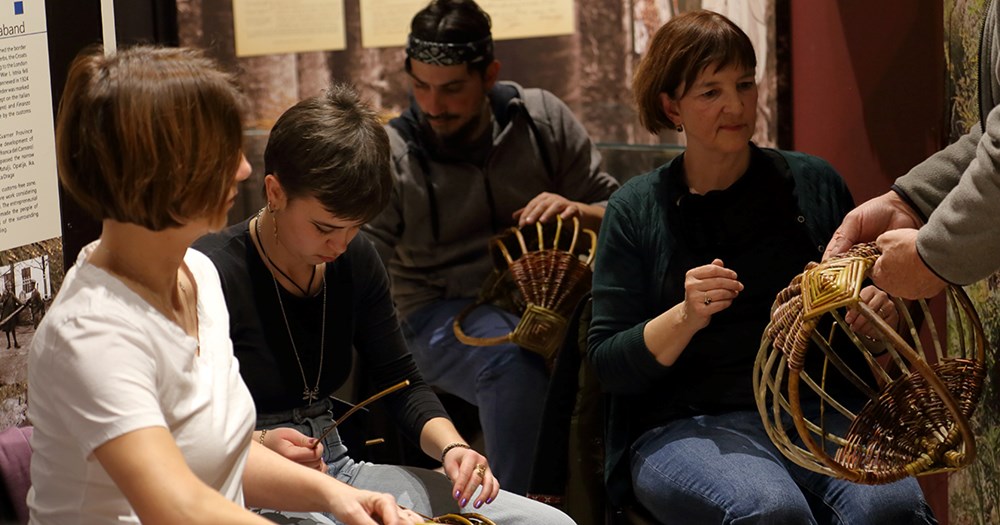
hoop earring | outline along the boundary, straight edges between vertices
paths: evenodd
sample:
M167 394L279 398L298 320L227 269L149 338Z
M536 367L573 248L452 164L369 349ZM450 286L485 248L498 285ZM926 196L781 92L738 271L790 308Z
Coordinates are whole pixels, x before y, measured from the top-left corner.
M267 211L272 214L276 213L277 210L273 209L270 201L268 201L266 205Z
M676 131L676 132L680 133L683 132L683 126L681 125L677 125L675 129Z

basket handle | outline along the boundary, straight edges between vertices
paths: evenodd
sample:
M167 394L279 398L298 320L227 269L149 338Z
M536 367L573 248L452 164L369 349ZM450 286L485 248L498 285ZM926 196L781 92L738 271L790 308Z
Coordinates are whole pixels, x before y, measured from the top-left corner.
M512 333L509 333L503 336L484 338L470 336L465 333L462 327L462 323L467 316L474 310L486 302L476 300L464 308L455 318L453 325L453 330L456 337L459 341L467 345L474 346L492 346L510 342Z

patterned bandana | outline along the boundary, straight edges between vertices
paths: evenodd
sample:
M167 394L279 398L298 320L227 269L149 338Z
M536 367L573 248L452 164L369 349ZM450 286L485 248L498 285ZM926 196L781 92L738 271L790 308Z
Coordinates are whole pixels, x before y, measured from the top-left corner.
M493 41L491 35L475 42L463 43L444 43L425 41L417 38L410 34L408 40L406 53L409 58L431 65L442 66L448 66L462 64L474 64L483 60L493 53Z

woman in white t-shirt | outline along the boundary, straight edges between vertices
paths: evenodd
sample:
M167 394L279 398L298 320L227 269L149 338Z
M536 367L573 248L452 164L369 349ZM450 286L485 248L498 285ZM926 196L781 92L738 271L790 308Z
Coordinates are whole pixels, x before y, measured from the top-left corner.
M29 359L30 416L35 426L29 504L32 524L177 523L269 523L246 509L245 505L301 511L325 511L350 524L409 523L418 516L398 508L392 496L358 490L273 453L252 439L255 408L239 372L228 334L229 320L216 269L206 257L188 248L193 239L222 227L236 194L236 183L249 177L250 167L241 153L241 98L232 79L200 54L191 50L137 47L106 56L98 48L80 56L72 64L59 111L56 134L59 175L65 189L85 209L103 222L101 238L83 249L34 338Z

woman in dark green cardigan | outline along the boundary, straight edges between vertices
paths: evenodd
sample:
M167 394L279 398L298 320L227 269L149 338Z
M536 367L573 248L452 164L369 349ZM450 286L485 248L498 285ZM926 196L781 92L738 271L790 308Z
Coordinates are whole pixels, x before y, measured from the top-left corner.
M601 231L594 280L594 314L589 336L589 355L612 402L607 451L607 473L612 499L620 503L630 488L638 502L668 523L935 523L914 479L881 486L862 486L806 471L785 459L768 438L757 411L751 386L753 364L774 297L811 260L819 260L829 237L853 204L847 186L828 163L810 155L759 148L750 141L756 124L757 90L754 75L755 55L748 37L726 17L705 10L677 16L656 33L632 83L644 127L655 133L668 126L684 133L687 151L667 165L630 181L610 199ZM869 286L862 296L891 323L898 318L887 295Z

